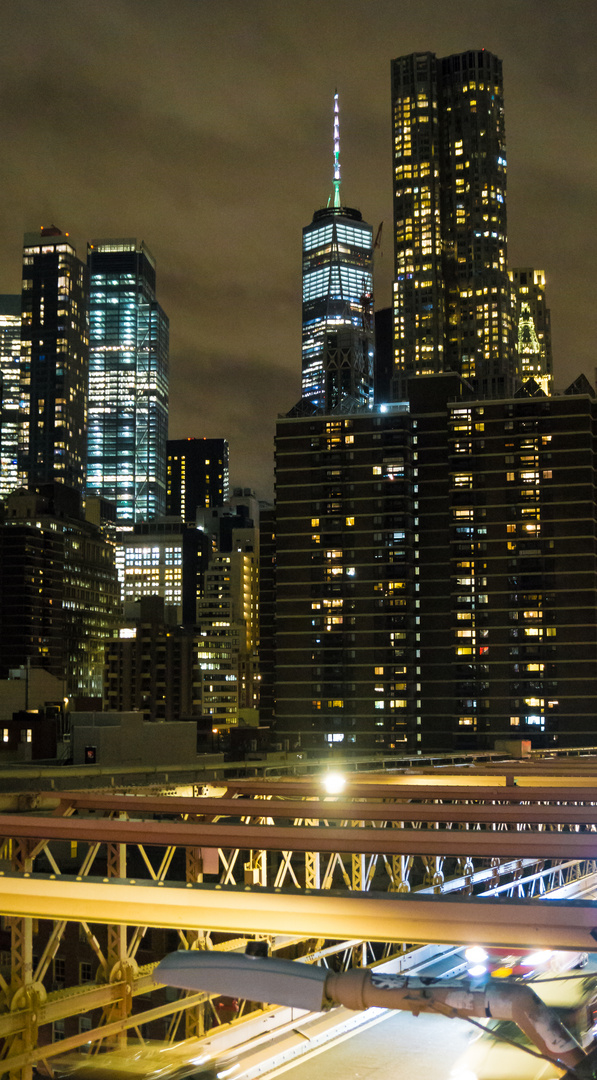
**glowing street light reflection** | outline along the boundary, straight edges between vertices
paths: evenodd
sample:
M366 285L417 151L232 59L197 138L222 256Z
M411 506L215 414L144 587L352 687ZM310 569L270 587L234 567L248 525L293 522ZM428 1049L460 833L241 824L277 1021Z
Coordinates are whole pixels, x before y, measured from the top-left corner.
M323 779L323 785L327 794L332 795L338 795L343 791L346 783L346 779L342 774L334 772L326 773Z

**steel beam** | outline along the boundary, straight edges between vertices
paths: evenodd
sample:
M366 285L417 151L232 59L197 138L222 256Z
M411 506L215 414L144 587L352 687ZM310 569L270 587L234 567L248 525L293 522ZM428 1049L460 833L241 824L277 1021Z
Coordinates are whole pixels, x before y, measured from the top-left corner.
M176 815L206 818L220 817L251 818L266 817L275 819L308 820L385 821L406 822L410 821L503 824L597 825L597 801L592 805L528 804L505 805L449 804L441 803L368 802L343 799L308 801L248 798L170 797L102 795L98 796L70 793L59 801L65 810L124 810L136 818L154 815Z
M592 859L597 857L597 833L584 833L532 831L519 832L442 829L345 828L235 824L113 820L86 818L42 818L23 816L0 816L0 836L46 840L91 841L166 847L170 846L199 847L206 849L252 849L285 851L434 856L465 856L487 858L541 858Z
M417 822L506 824L587 825L597 825L597 805L567 806L548 804L487 805L466 804L383 802L297 802L253 799L231 800L220 800L219 816L239 816L239 801L242 808L242 815L249 817L268 816L275 819L287 818L304 819L307 813L309 819L328 820Z
M9 916L17 913L30 918L59 918L125 925L139 925L176 929L193 927L223 933L242 934L249 925L256 934L285 934L291 926L294 933L306 937L379 941L435 942L449 944L476 943L500 946L566 949L576 951L597 951L597 902L581 900L566 901L502 900L373 893L305 892L246 887L242 889L201 885L169 886L158 883L138 884L33 876L0 877L0 909Z
M543 778L516 776L516 783L502 783L493 775L487 777L487 783L480 783L480 778L466 770L450 776L440 770L435 774L418 775L411 773L394 775L386 772L370 775L347 773L341 800L368 799L413 800L419 802L442 800L450 802L557 802L597 802L597 774L567 776L567 784L561 784L561 778L548 776ZM169 814L167 803L174 798L188 802L188 812L192 813L197 799L204 796L169 796L65 791L43 791L0 799L0 810L25 812L35 809L56 811L59 806L74 800L81 806L100 809L104 807L131 811L132 799L148 798L159 808ZM299 779L270 778L266 780L252 778L213 782L203 785L232 797L240 795L308 799L324 801L323 774L314 777Z
M437 800L492 802L496 801L513 802L595 802L597 798L597 775L566 777L566 783L561 783L561 778L550 776L544 778L523 776L503 777L502 785L495 776L487 776L487 784L482 784L478 776L472 775L467 783L468 769L451 777L439 769L436 775L427 774L419 779L411 773L392 776L385 773L373 774L365 779L361 774L353 779L354 774L346 773L346 784L342 794L342 798ZM220 782L229 795L242 794L272 797L277 795L287 797L322 798L323 775L308 780L271 778L267 780L247 780L237 779Z

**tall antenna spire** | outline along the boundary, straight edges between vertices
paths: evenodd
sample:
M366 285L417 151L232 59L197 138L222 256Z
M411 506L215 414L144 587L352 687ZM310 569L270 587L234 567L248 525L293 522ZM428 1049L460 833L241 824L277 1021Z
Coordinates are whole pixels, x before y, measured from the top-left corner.
M335 208L341 208L340 191L341 180L339 155L340 151L339 118L339 104L338 93L336 89L334 97L334 123L333 127L334 149L334 166L333 185L334 191L333 204Z

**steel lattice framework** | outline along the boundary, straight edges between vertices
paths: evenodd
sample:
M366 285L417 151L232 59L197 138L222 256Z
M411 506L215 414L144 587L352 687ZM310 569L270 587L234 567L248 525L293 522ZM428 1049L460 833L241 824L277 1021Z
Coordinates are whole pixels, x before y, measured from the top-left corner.
M182 949L214 948L214 934L233 936L216 947L242 949L250 938L265 937L272 951L294 946L315 963L336 952L344 963L368 963L382 955L403 957L408 947L420 942L508 944L597 949L597 909L591 900L535 902L548 891L597 872L597 763L585 758L579 762L497 766L452 771L414 770L398 775L379 774L351 778L341 798L322 798L321 780L230 780L197 786L192 797L145 793L44 792L4 799L0 825L4 871L0 873L0 910L10 926L12 951L11 978L0 977L0 1074L29 1080L33 1064L91 1041L124 1042L128 1031L168 1015L173 1038L183 1015L187 1034L201 1035L217 1016L208 994L196 994L155 1006L139 1005L139 998L156 989L151 965L138 965L139 950L149 926L175 930ZM52 990L52 966L70 921L76 921L98 964L95 983ZM93 1028L56 1044L42 1043L39 1028L97 1010L102 1011Z

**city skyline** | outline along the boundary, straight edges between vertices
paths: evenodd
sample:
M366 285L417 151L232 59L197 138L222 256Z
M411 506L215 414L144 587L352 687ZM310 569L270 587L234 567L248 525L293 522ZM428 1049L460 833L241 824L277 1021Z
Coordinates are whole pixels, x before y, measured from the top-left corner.
M336 85L340 94L343 129L343 188L347 205L357 207L374 228L385 220L376 276L376 307L389 304L392 272L390 61L411 51L429 50L443 56L469 48L487 48L503 59L508 171L509 264L543 269L552 316L555 387L562 387L581 371L593 379L594 306L592 300L593 232L592 198L597 150L593 129L595 34L589 9L580 4L524 2L480 3L464 13L460 3L404 4L300 0L288 13L275 2L179 3L174 8L125 0L83 10L75 3L29 1L2 16L0 99L5 134L0 293L18 292L22 233L53 222L70 233L79 251L91 236L138 235L155 253L160 275L160 300L172 323L170 437L201 436L230 439L232 485L254 486L261 497L271 496L274 423L300 396L301 230L316 206L327 202L332 172L330 101Z

